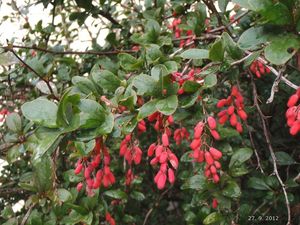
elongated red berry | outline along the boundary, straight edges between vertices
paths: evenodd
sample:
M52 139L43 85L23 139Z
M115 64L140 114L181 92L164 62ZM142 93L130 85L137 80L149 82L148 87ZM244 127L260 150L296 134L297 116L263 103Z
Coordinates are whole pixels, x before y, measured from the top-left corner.
M150 158L154 153L155 147L156 149L156 145L157 144L153 143L149 146L147 153L147 154Z
M227 100L226 99L222 99L220 100L219 100L217 104L217 108L222 108L223 107L227 104Z
M83 186L83 183L81 182L79 183L78 183L76 188L78 192L80 192Z
M213 198L212 204L212 208L216 209L218 206L218 202L216 198Z
M227 110L228 115L230 115L234 113L234 106L229 106Z
M216 149L217 148L210 147L209 151L211 155L213 158L213 159L217 160L221 158L222 156L222 152Z
M83 165L80 163L78 163L74 171L75 174L77 175L82 171Z
M212 156L210 152L206 151L204 157L205 155L205 160L208 165L212 165L214 161Z
M247 115L245 111L243 110L238 110L238 114L241 119L245 121L247 119Z
M236 114L233 113L230 117L230 122L231 126L235 127L238 121L237 122L237 118Z
M292 135L295 135L299 132L300 128L300 123L298 122L293 122L295 123L291 126L290 130L290 134Z
M210 168L210 170L212 174L216 174L217 172L217 170L215 166L213 165L211 165Z
M214 174L213 177L213 179L214 183L218 183L220 179L219 175L218 174Z
M164 133L162 136L162 142L164 147L170 146L169 145L169 139L167 133Z
M214 166L215 164L216 169L220 169L221 167L221 165L219 161L214 161Z
M168 170L168 179L171 184L173 184L175 181L175 177L174 170L170 168Z
M201 139L200 138L198 139L194 139L190 145L190 148L194 150L200 147L201 145Z
M159 162L161 163L165 163L166 162L168 157L168 153L165 151L164 153L163 151L159 157Z
M210 115L207 119L208 124L209 128L213 130L216 129L217 124L215 119L211 116Z
M226 115L223 115L223 116L219 118L219 122L220 124L224 124L228 119L228 115L224 114Z
M218 132L215 130L210 130L211 135L212 135L215 140L220 140L220 136Z
M236 130L240 133L244 132L243 131L243 129L241 123L237 122L236 126Z
M165 187L167 176L166 178L166 174L162 173L161 173L157 181L157 188L161 190L162 189Z
M291 96L290 97L287 104L288 107L292 107L295 106L299 99L298 95L296 94L294 94Z

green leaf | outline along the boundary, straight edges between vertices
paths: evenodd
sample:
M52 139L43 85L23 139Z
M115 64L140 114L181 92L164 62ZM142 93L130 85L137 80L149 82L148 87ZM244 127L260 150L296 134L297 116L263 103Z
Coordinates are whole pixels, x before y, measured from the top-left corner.
M206 76L205 75L204 82L205 88L210 88L216 85L217 83L217 78L216 74L210 74Z
M238 166L240 165L249 159L250 159L253 153L253 150L249 148L241 148L234 152L231 158L229 165L230 168L234 166Z
M209 51L204 49L189 49L180 54L181 57L187 59L205 59L209 58Z
M292 21L292 15L290 11L287 6L280 2L278 2L276 3L271 5L267 8L261 12L262 16L270 23L277 25L286 25L291 23Z
M165 115L172 115L176 110L178 106L178 100L177 95L173 95L163 99L159 100L156 104L156 107L158 111Z
M124 192L120 190L107 190L109 191L105 191L103 194L112 198L117 199L123 199L121 200L127 199L127 194Z
M214 42L209 51L209 58L213 61L223 61L224 57L224 48L222 40L218 40Z
M33 166L33 177L34 183L37 188L38 192L44 192L48 191L53 188L54 182L54 178L53 165L51 157L47 154L45 154L45 155L39 158L35 158L32 162Z
M46 99L40 98L39 98L29 102L27 102L21 106L22 114L23 112L24 117L30 120L39 125L51 128L56 128L57 126L56 119L57 121L57 114L58 108L56 104Z
M254 177L251 177L248 181L248 187L251 188L258 190L271 190L271 189L266 183L263 179L258 178Z
M204 219L203 224L206 225L210 224L214 224L222 220L223 218L221 214L217 212L214 212L210 214Z
M18 132L22 131L22 123L21 118L18 113L12 112L14 113L12 113L7 116L5 121L8 128L10 130L14 132Z
M231 176L236 177L242 176L249 173L250 172L247 168L245 164L241 164L243 165L230 167L229 172Z
M168 61L164 63L164 64L169 72L170 73L176 72L178 71L178 67L176 62L174 61Z
M62 132L56 129L38 128L34 135L30 136L28 139L27 143L29 148L32 149L34 155L34 159L37 159L41 157L47 152L52 153L56 148L61 140L61 134Z
M152 114L157 111L156 106L156 104L158 100L154 99L154 100L149 101L142 106L139 110L138 117L137 115L137 120L139 120L139 121Z
M296 163L296 162L289 154L285 152L279 151L280 152L275 152L275 154L277 161L276 161L278 165L291 165Z
M7 66L15 64L19 62L19 60L10 52L0 52L0 65L3 66Z
M142 192L134 191L130 194L130 197L138 201L143 201L145 198L145 196Z
M206 178L201 174L197 175L195 175L187 179L186 180L184 184L181 187L182 190L190 189L201 190L205 189L207 184L206 183Z
M241 196L241 190L238 184L234 181L229 181L226 185L222 191L222 194L227 197L232 198L237 198Z
M232 39L228 33L224 32L222 35L222 39L224 48L231 58L235 59L239 59L243 57L243 52L239 47Z
M157 85L157 82L150 76L143 74L136 76L133 80L133 87L134 85L137 89L137 94L140 95L151 95L154 91Z
M95 128L99 127L104 121L105 119L105 111L103 107L98 103L95 101L88 99L81 99L79 104L78 106L81 112L80 113L80 127L84 129Z
M129 54L125 53L122 53L118 55L118 59L120 60L120 66L125 70L130 71L134 71L140 69L143 64L143 60L139 59L137 59Z
M292 35L286 35L284 36L275 38L265 49L265 56L267 60L276 65L280 65L285 64L288 60L292 58L292 56L296 53L300 46L300 44L299 40L296 36Z
M238 41L238 46L243 49L248 50L254 50L260 47L260 45L265 43L268 39L269 35L267 35L264 31L263 27L252 27L250 28L244 32L243 32Z
M73 78L72 76L72 81L73 85L77 87L81 92L88 95L88 94L92 93L96 93L96 89L92 81L87 78L79 76L74 76Z
M151 77L155 79L157 82L160 78L160 76L164 76L163 77L169 74L169 72L166 66L162 64L157 64L159 65L155 65L151 70Z
M68 190L61 188L59 189L57 189L57 193L58 199L62 202L67 202L72 200L72 195Z
M184 82L183 87L184 91L188 93L193 93L197 91L198 91L201 86L200 84L194 81L193 81L188 80Z
M101 87L102 88L109 91L113 92L120 86L121 82L121 80L115 75L111 72L107 70L100 70L100 68L98 64L97 64L92 68L91 73L91 75L95 83Z

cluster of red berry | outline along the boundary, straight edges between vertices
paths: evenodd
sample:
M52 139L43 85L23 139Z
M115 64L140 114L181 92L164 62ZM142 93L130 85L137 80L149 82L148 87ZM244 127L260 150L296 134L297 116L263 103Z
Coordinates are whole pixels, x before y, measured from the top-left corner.
M154 155L154 157L150 162L151 165L155 165L159 163L160 163L160 168L154 179L158 189L162 189L165 187L167 179L168 177L168 180L172 185L175 181L175 176L174 172L178 167L179 162L177 157L176 156L171 150L169 144L169 136L165 131L162 135L162 144L158 144L154 143L149 146L148 151L148 156L151 157Z
M137 146L137 141L133 139L131 134L127 134L129 135L126 135L122 142L121 142L119 154L125 158L129 165L133 164L132 163L133 161L136 165L139 164L140 164L142 156L142 151L138 145Z
M85 158L78 160L74 173L77 175L83 171L86 185L86 190L89 196L93 195L93 189L98 189L102 183L105 188L115 183L115 178L109 167L110 163L110 156L107 147L101 143L101 139L96 139L96 143L93 152L94 154L90 163L87 158ZM83 184L81 181L77 186L77 190L79 191L83 188ZM103 160L103 167L99 169L98 168L101 162Z
M154 113L148 116L148 121L150 122L154 122L155 120L154 129L158 132L166 130L165 131L169 136L171 135L171 131L170 130L167 126L170 125L172 125L174 123L174 119L172 115L171 115L167 117L163 116L161 113L157 112ZM165 120L166 120L168 124L165 127Z
M173 30L174 34L175 34L175 38L180 38L183 31L179 26L181 23L182 22L180 18L174 18L171 25L168 26L169 29ZM180 40L179 48L180 47L182 47L188 44L192 41L193 41L193 37L191 37L189 38ZM187 30L185 34L187 36L191 36L193 35L193 31L191 30Z
M174 132L174 139L177 145L180 145L181 143L184 139L189 140L189 137L190 135L186 128L182 127L177 129Z
M287 104L288 108L286 112L287 124L290 128L290 134L292 135L296 135L300 130L300 113L299 108L300 110L300 106L299 104L297 105L298 102L300 97L300 89L298 89L295 94L294 94L291 96L290 97Z
M215 183L219 182L219 176L217 172L217 170L221 168L221 164L218 160L222 157L222 152L212 147L208 146L205 139L206 133L205 135L204 129L206 124L202 121L195 126L194 131L194 138L190 146L193 151L194 152L190 155L195 161L200 163L205 161L206 163L205 169L205 173L204 173L207 178L212 178ZM210 131L216 129L216 123L213 117L209 117L208 122L209 129ZM218 139L220 139L220 137L218 134ZM215 138L213 135L212 136ZM209 150L206 149L208 148Z
M115 225L116 223L114 219L109 212L106 212L106 217L105 215L106 222L107 222L111 225Z
M244 110L244 101L243 97L240 92L236 86L233 86L231 91L231 95L227 97L229 98L219 100L217 104L217 108L224 108L222 107L228 106L228 108L223 110L218 113L219 121L220 124L225 124L228 119L229 119L231 126L235 127L240 134L243 130L241 122L241 120L246 121L247 117L247 115L245 111Z
M173 72L171 78L173 82L177 82L178 83L180 88L179 89L177 93L180 95L184 93L183 85L185 81L189 80L191 81L202 82L203 78L195 78L195 74L199 74L201 72L201 68L197 68L195 69L191 69L187 74L183 74L179 72Z
M262 74L263 75L270 73L270 69L261 62L257 60L253 62L250 67L251 72L255 74L258 77L256 78L260 78Z

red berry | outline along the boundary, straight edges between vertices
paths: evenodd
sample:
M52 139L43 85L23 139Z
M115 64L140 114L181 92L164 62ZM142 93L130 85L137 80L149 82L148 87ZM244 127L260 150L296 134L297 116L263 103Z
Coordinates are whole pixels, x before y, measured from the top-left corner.
M207 119L208 124L209 128L213 130L216 129L217 124L216 123L215 119L211 116L210 115Z
M210 130L211 135L213 136L215 140L220 140L220 136L218 132L215 130Z
M237 122L237 118L236 114L232 114L230 117L230 122L231 126L235 127L238 121Z
M214 198L212 202L212 208L216 209L218 205L218 202L216 198Z
M210 147L209 151L211 155L213 158L213 159L217 160L221 158L222 156L222 152L212 147Z
M78 192L80 192L83 186L83 183L81 182L77 184L77 188L76 186Z
M298 95L296 94L294 94L291 96L290 97L287 104L288 107L292 107L295 106L299 99Z
M169 141L167 133L164 133L162 136L162 142L164 147L170 146L169 145Z
M222 108L223 107L227 104L227 100L226 99L222 99L220 100L219 100L217 104L217 108Z
M247 115L245 111L243 110L238 110L238 114L241 119L245 121L247 119Z
M236 130L240 133L244 132L243 131L243 129L241 123L238 122L236 125Z
M166 174L162 173L161 173L157 181L157 188L161 190L162 189L165 187L167 176L166 178Z
M212 156L211 153L206 151L204 157L205 155L205 161L206 161L208 165L212 165L214 161Z
M168 179L171 184L173 184L175 181L175 175L173 169L169 168L168 171Z

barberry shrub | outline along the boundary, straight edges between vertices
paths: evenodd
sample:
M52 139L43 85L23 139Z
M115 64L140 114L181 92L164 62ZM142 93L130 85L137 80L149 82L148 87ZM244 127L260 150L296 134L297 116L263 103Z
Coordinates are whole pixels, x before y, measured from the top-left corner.
M25 31L23 37L18 37L22 42L12 39L1 45L0 126L1 132L0 155L3 165L0 170L0 224L6 225L109 224L171 224L175 225L192 224L299 224L300 207L299 186L299 176L300 88L299 19L300 9L299 0L243 0L193 1L187 0L155 1L29 0L21 8L20 1L2 2L13 9L15 13L0 17L2 21L17 21ZM45 7L43 14L51 19L49 24L42 20L35 25L27 14L35 6ZM84 51L78 51L78 38L82 31L90 35L90 47ZM105 44L99 43L99 39L105 40Z

